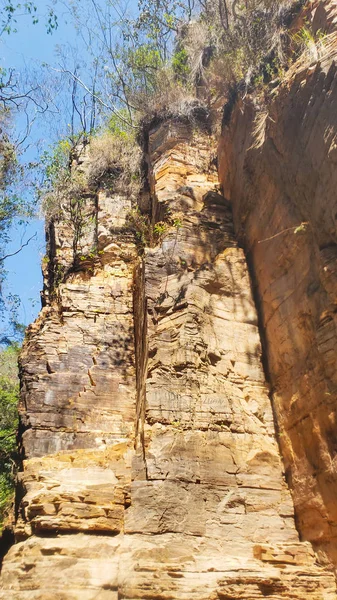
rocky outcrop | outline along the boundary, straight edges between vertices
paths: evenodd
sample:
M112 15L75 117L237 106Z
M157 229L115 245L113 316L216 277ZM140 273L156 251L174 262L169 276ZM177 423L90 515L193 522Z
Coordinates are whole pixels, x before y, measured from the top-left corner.
M266 364L272 387L273 403L288 482L294 499L296 519L302 538L311 541L322 558L337 565L336 453L337 449L336 419L337 313L337 244L336 161L337 123L336 119L337 85L336 69L337 49L336 25L337 19L336 2L311 2L310 13L314 30L321 28L327 32L317 56L306 54L290 70L283 81L273 92L267 104L261 105L256 97L247 97L233 107L231 117L228 111L219 148L220 177L225 196L231 201L238 240L245 249L252 272L263 334Z
M214 162L214 143L204 123L172 118L149 128L147 150L153 223L160 221L153 246L138 254L127 216L132 207L128 198L104 188L85 202L88 226L81 238L81 256L74 261L73 229L65 222L55 222L49 233L50 256L46 304L37 322L30 328L22 356L22 449L25 459L20 481L16 533L17 541L4 560L0 598L19 600L167 599L191 600L272 598L326 600L335 598L334 575L317 564L310 544L299 542L290 493L285 480L274 428L272 409L262 366L258 322L244 253L234 234L231 207L221 194Z
M47 304L36 322L32 325L21 355L22 387L21 402L22 444L25 457L40 456L68 449L87 448L103 448L112 442L132 440L136 397L133 324L133 273L138 257L133 235L125 226L126 216L131 209L131 200L118 194L109 194L103 189L93 198L85 198L83 221L87 224L77 231L68 216L67 221L57 220L49 226L49 261L44 264L48 275L45 293ZM79 237L75 248L74 240Z

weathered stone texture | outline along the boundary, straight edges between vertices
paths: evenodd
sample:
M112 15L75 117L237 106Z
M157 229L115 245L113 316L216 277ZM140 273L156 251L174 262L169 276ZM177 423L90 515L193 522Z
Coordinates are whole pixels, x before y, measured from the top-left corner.
M100 227L90 226L98 231L95 252L80 255L76 262L69 258L73 229L58 221L53 225L55 240L52 246L53 255L49 259L62 268L62 283L49 290L48 303L35 324L31 326L21 356L23 387L21 401L22 422L25 429L22 441L25 457L42 455L67 449L101 447L113 442L132 439L135 408L135 378L133 322L133 272L138 259L133 235L125 229L127 198L107 194L106 190L98 194L97 222ZM65 254L66 265L62 261L64 247L68 248ZM120 224L124 215L124 229ZM110 221L106 216L110 210Z
M219 148L220 177L225 195L232 203L236 231L248 257L253 273L265 342L265 354L272 386L273 398L288 481L292 490L299 529L303 538L312 541L323 556L337 563L336 451L337 445L337 377L337 320L337 281L336 277L337 243L336 227L337 217L336 189L337 185L336 155L337 133L337 78L336 74L337 42L336 38L337 12L335 1L313 2L310 7L314 28L325 27L329 34L323 44L319 61L307 56L294 66L273 94L268 105L259 113L253 97L238 103L224 129ZM256 138L256 126L264 120L265 128Z
M16 528L17 541L4 560L0 598L18 600L137 600L250 600L268 597L272 600L334 600L337 591L332 573L318 566L310 543L300 543L294 520L294 511L275 436L272 410L262 365L258 324L244 252L235 239L230 205L220 193L213 152L214 141L203 127L173 118L150 129L148 147L153 218L167 223L160 240L139 259L126 225L126 214L105 204L104 241L96 258L84 256L83 265L69 270L53 297L50 288L49 303L29 333L22 358L24 384L21 411L25 431L22 442L26 457L20 485L22 494ZM70 262L71 232L63 224L54 239L64 240ZM56 244L55 263L62 262L62 250ZM110 196L98 194L98 222L101 200ZM124 214L124 225L113 221ZM111 202L127 201L115 195Z
M174 598L262 598L267 590L271 597L334 596L334 590L316 574L317 579L309 582L309 570L314 566L307 547L299 544L294 522L291 498L282 475L282 467L275 438L272 412L261 362L261 351L257 321L244 254L237 246L232 227L231 211L226 201L218 192L209 149L207 162L204 134L192 134L189 126L172 121L151 131L149 142L151 173L157 214L169 214L173 223L180 217L179 227L171 227L158 246L147 251L144 260L144 280L147 318L144 325L147 341L147 376L144 382L146 401L143 406L131 492L132 503L126 513L125 532L134 536L155 535L157 559L161 564L160 581L149 575L147 559L141 561L143 576L155 597L162 597L163 589L172 590ZM198 548L192 555L196 565L175 570L175 584L169 582L171 575L161 553L163 541L169 536L185 537L182 547L186 548L186 535L199 539ZM146 585L139 574L126 588L128 598L143 597ZM181 178L184 164L191 185L184 187ZM277 555L282 563L282 575L268 570L278 563ZM295 574L300 563L306 565L302 578ZM269 545L264 563L263 543ZM197 174L190 172L195 164L200 169ZM297 566L288 572L290 563ZM207 565L207 575L201 565Z
M42 533L46 531L75 531L106 532L117 533L123 530L124 522L124 508L129 500L130 492L132 448L126 444L117 444L102 450L81 450L71 454L64 453L26 461L24 472L20 474L20 483L26 492L21 504L16 529L17 538L23 538L32 533Z

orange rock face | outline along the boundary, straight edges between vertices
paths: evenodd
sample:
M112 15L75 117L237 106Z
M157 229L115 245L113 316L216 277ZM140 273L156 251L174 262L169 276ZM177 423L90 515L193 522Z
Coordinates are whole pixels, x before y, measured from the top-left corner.
M148 149L153 217L162 222L154 244L138 256L128 223L125 197L99 192L96 205L97 224L104 213L104 236L98 241L99 255L93 258L85 254L81 265L64 272L35 325L30 329L23 353L22 445L26 458L20 478L21 500L18 507L15 544L4 559L0 597L15 600L110 600L125 599L190 600L271 598L333 600L336 588L332 573L317 565L311 545L298 540L291 497L283 475L283 468L275 436L272 409L262 366L258 324L244 252L235 239L230 205L220 193L213 158L214 142L205 129L174 118L149 130ZM71 257L71 232L64 223L55 223L52 262L69 266ZM82 240L83 248L90 248L90 241Z
M279 432L279 441L294 502L297 522L302 538L311 541L321 557L337 564L337 472L336 463L337 441L337 368L337 196L336 142L337 138L337 78L336 69L337 47L337 17L336 2L314 2L310 11L314 28L323 27L329 32L318 57L307 55L293 67L271 97L269 104L258 112L253 97L236 106L224 127L219 149L220 177L225 196L232 204L237 235L246 252L252 271L263 336L266 364L272 387L273 404Z
M68 220L58 217L48 229L49 262L46 268L45 304L36 323L30 327L22 354L21 447L24 460L17 487L16 542L3 560L0 600L189 600L335 600L337 587L331 565L337 561L335 484L336 422L337 206L336 202L337 92L333 5L326 2L310 6L317 27L324 23L332 30L319 61L311 56L294 66L259 114L253 97L228 109L219 148L220 181L216 167L216 142L208 131L206 114L194 114L192 120L172 117L149 127L145 146L150 202L139 201L140 209L146 204L151 218L149 247L140 247L132 218L135 208L130 198L105 180L96 194L87 190L80 236Z

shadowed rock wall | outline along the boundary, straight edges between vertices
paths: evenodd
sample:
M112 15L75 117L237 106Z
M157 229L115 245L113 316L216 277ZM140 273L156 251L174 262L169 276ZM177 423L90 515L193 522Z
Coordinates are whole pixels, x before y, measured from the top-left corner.
M337 474L336 465L337 443L337 318L337 198L336 194L337 180L337 76L336 72L337 44L336 32L337 12L335 1L313 2L310 15L314 30L323 27L329 34L324 40L319 59L308 56L298 62L271 96L268 104L259 109L257 98L247 98L235 106L230 119L224 127L219 147L220 176L225 196L231 201L238 238L245 249L254 276L268 371L272 385L272 394L279 432L279 439L289 484L292 490L298 527L303 539L310 540L323 558L337 564Z

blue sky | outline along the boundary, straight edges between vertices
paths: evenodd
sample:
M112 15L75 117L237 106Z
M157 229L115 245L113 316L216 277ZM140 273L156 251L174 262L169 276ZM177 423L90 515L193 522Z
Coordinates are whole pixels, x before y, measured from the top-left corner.
M45 252L44 227L43 221L36 219L24 227L16 225L11 229L11 242L6 249L6 253L14 252L20 247L21 243L36 233L36 238L16 256L6 260L5 265L8 271L7 290L14 294L18 294L21 298L20 321L27 325L35 319L40 308L40 292L42 288L41 259ZM41 15L40 22L34 26L29 16L18 17L16 28L18 33L4 34L0 40L0 55L1 65L6 68L14 67L18 73L23 73L26 67L40 69L43 62L54 64L55 59L55 46L66 42L70 35L74 38L74 31L61 17L59 21L59 28L51 35L47 35L46 29L42 15L45 2L37 2ZM42 131L38 124L33 128L30 141L32 145L23 158L28 161L36 159L34 144L39 139L45 146L51 141L49 132ZM18 131L23 128L23 119L17 119L17 127Z
M46 3L42 0L35 0L38 10L39 22L34 25L29 15L18 16L16 26L17 32L2 35L0 39L0 65L5 68L13 68L24 77L27 70L33 70L38 73L44 73L43 63L57 66L58 61L56 49L65 45L70 41L73 45L78 37L75 30L61 4L57 3L55 7L58 15L58 27L51 35L47 35L45 21ZM21 300L21 307L19 313L19 321L27 325L35 319L41 307L40 294L42 287L41 259L45 253L44 221L38 218L23 227L16 224L11 231L11 242L6 249L6 254L16 251L22 243L35 234L34 239L16 256L6 259L5 264L8 274L5 291L19 296ZM58 117L50 115L50 127L46 128L46 121L37 121L33 127L29 140L30 146L23 156L25 162L35 161L37 157L36 144L45 149L57 138L51 133L53 121L56 129ZM15 122L18 136L25 128L25 121L23 117L17 117ZM0 328L4 333L7 329L6 320Z
M35 0L38 10L39 20L38 24L34 25L30 16L18 16L16 27L17 33L13 32L9 35L3 34L0 39L0 65L5 68L11 67L24 76L27 70L35 71L38 75L47 71L42 65L47 63L58 68L60 60L56 50L70 45L80 47L79 55L84 63L89 59L88 54L81 43L81 36L77 34L75 29L69 18L62 0L53 3L58 17L58 29L51 35L47 35L44 16L51 3L40 0ZM40 292L42 288L41 259L45 252L44 229L44 224L42 220L36 219L23 228L15 225L11 232L11 242L6 250L6 254L17 250L23 242L36 233L36 237L17 255L6 260L5 266L8 271L7 286L7 292L18 295L21 299L21 305L19 320L27 325L35 319L40 308ZM63 130L60 135L66 134L66 118L63 110L63 115L52 114L48 115L48 120L40 120L35 123L29 138L30 147L23 157L25 162L35 161L37 157L36 144L45 149L57 139L56 131L58 124L62 121ZM22 117L17 117L16 124L18 131L24 131L25 122ZM137 6L137 0L130 0L128 4L128 10L133 12ZM55 89L55 94L61 96L62 102L62 90ZM55 85L57 74L50 81L51 86ZM98 0L102 7L106 7L105 0ZM83 14L83 19L86 23L87 15ZM6 323L1 329L6 329Z

